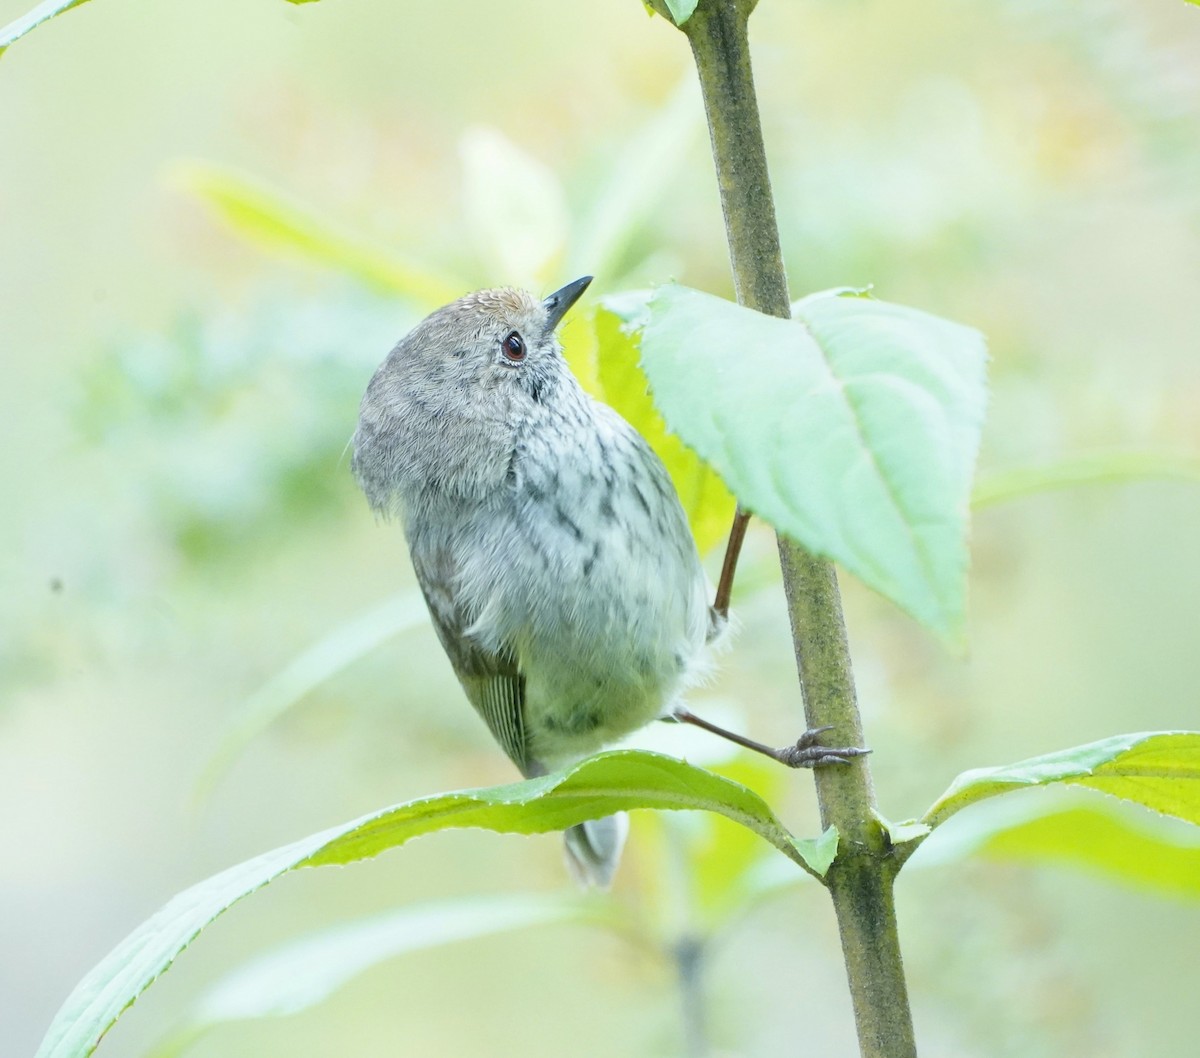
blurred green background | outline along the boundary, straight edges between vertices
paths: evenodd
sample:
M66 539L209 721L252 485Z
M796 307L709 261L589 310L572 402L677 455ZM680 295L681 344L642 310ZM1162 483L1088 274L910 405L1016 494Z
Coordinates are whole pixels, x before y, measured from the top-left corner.
M287 258L231 229L197 192L207 165L248 175L333 226L460 288L527 280L553 287L603 263L598 290L672 279L730 293L718 199L683 39L637 3L333 0L297 8L276 0L151 3L97 0L41 28L0 58L0 495L0 1054L30 1054L69 988L114 944L179 888L253 854L397 800L514 777L462 696L427 624L388 641L324 682L246 748L199 802L194 785L248 697L311 645L412 585L399 529L375 524L351 481L344 450L367 377L420 309L347 269ZM848 283L985 329L994 360L980 475L1110 448L1200 453L1200 11L1177 0L835 3L763 0L752 24L759 92L793 294ZM1153 481L1055 492L981 510L974 524L969 656L956 659L889 604L842 578L881 808L893 819L919 814L956 773L1126 731L1200 727L1200 486ZM1117 1056L1194 1050L1200 907L1086 874L981 861L904 874L897 891L918 1036L924 1056ZM304 1015L217 1029L187 1053L202 1056L391 1054L664 1055L679 1053L678 999L669 963L601 930L559 924L460 944L386 963ZM558 839L445 833L348 871L301 872L234 909L116 1027L99 1053L140 1055L181 1019L205 984L242 959L315 926L453 894L564 890ZM853 1027L831 910L816 886L796 885L731 928L706 965L716 1055L787 1053L853 1054ZM794 737L801 717L771 537L759 526L749 540L738 642L694 704L775 742ZM639 818L615 897L669 933L678 910L661 890L655 820ZM810 780L754 773L796 833L816 832ZM624 170L630 238L605 249L600 203ZM517 173L535 191L527 214L498 214L487 189ZM642 741L705 762L713 747L665 726ZM628 167L649 121L671 148L642 173ZM29 0L0 0L0 25L25 12Z

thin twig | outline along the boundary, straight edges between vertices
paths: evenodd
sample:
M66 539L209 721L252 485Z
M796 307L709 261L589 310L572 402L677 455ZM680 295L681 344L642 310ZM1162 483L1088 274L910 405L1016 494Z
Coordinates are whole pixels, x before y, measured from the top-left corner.
M750 515L739 506L736 510L729 536L719 581L713 606L714 611L722 618L728 617L734 579L739 556L746 533Z

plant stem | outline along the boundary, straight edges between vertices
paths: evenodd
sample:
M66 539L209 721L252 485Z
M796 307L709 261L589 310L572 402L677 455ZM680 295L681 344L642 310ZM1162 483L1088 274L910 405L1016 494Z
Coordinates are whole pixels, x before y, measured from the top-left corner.
M703 0L683 28L690 42L697 67L709 126L726 227L737 302L771 315L791 318L790 305L748 47L747 22L753 3L748 0Z
M710 1052L707 1037L703 980L704 944L698 937L686 936L679 939L674 948L673 954L680 991L684 1037L683 1054L688 1058L707 1058Z
M680 822L673 819L663 819L664 855L661 883L666 900L665 911L670 920L665 920L667 941L664 948L675 974L680 1004L683 1058L708 1058L710 1052L703 981L707 952L707 938L696 920L696 883L690 868L689 845Z
M896 922L892 885L899 865L877 815L868 761L860 756L846 766L813 770L823 826L836 825L839 832L838 856L825 877L835 908L863 1058L915 1058L916 1049ZM808 727L834 725L831 737L861 746L863 738L836 575L832 564L815 557L781 534L778 544Z
M701 0L682 28L691 45L701 84L722 201L735 288L741 304L775 316L790 318L790 303L750 61L747 23L757 0ZM884 829L877 818L868 760L862 756L846 766L818 768L814 774L823 825L839 828L839 853L826 878L835 908L863 1058L914 1058L916 1052L895 917L893 883L897 867ZM862 745L863 738L835 569L780 533L778 543L807 725L810 729L832 724L831 744Z

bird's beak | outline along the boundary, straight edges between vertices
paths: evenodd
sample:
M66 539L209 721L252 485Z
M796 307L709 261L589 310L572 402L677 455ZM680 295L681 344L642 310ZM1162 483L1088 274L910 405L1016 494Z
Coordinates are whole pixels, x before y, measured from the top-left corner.
M585 276L566 285L545 298L543 304L547 314L546 333L550 334L554 331L566 313L574 304L592 281L593 276Z

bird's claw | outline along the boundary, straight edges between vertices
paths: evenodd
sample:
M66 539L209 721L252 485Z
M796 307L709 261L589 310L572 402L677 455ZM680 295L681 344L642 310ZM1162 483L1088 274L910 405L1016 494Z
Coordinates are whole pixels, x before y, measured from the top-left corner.
M850 763L854 758L871 753L870 749L855 747L827 747L820 745L820 736L832 729L832 724L806 730L793 746L785 747L777 751L776 756L780 762L791 768L811 768L835 764L845 765Z

